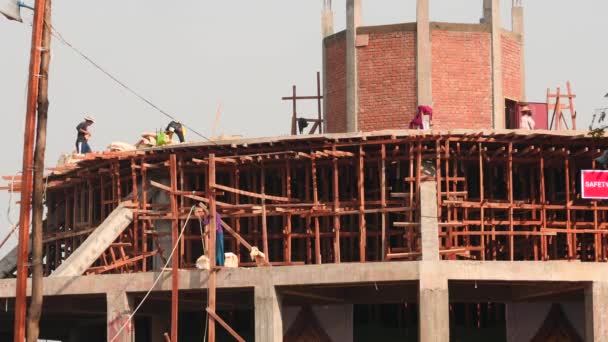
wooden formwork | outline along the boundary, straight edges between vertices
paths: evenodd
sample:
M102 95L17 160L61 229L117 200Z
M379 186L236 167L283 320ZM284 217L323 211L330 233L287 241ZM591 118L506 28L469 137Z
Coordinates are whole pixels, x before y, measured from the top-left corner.
M224 223L226 251L237 254L241 266L256 265L248 256L252 247L257 245L272 265L286 265L393 260L417 260L420 256L420 201L418 191L420 181L437 181L439 195L437 199L442 259L506 260L544 260L577 259L584 261L605 261L608 254L608 206L604 201L581 200L578 179L581 170L596 168L594 160L607 145L604 138L596 139L575 133L471 132L435 132L428 134L410 131L353 135L334 135L247 140L224 143L188 144L137 152L91 155L77 165L59 169L48 178L47 201L48 215L45 231L45 274L49 274L70 255L120 202L130 201L134 212L133 223L87 272L94 273L149 271L164 263L170 252L162 247L160 240L168 240L174 229L159 231L158 224L165 221L185 231L177 251L179 268L192 268L203 253L204 229L197 219L186 220L193 205L209 202L210 189L216 196L217 211ZM209 156L215 154L215 185L209 189ZM11 189L20 190L17 181Z

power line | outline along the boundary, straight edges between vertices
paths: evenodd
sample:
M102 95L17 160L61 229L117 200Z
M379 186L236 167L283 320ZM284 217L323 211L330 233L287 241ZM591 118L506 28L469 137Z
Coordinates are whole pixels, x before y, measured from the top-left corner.
M134 90L127 85L111 73L105 69L93 60L87 55L74 46L70 43L51 25L51 29L53 36L59 40L63 44L71 49L97 69L103 73L108 77L130 93L138 98L156 110L160 113L174 121L178 121L175 117L152 102L145 97ZM191 131L202 138L213 143L218 144L213 141L207 137L186 124L182 123L184 127Z

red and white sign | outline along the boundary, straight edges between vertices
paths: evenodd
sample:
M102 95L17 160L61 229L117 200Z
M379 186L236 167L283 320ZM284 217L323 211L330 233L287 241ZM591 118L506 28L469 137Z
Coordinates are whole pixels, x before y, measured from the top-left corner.
M592 170L583 170L582 172L581 181L582 197L586 199L608 199L608 171Z

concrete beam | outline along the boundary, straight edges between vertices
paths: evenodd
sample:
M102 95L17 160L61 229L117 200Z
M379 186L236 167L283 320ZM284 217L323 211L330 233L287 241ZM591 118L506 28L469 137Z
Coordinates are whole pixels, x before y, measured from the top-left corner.
M283 331L281 309L281 299L275 288L270 282L266 281L261 283L255 288L254 293L255 319L255 342L283 342Z
M92 266L101 255L122 233L133 221L133 211L127 207L125 202L116 208L110 214L87 238L52 274L51 277L61 277L82 275L88 268Z
M440 261L439 246L439 242L437 198L437 182L425 181L427 182L421 182L420 189L421 225L421 237L422 259L424 261Z
M446 277L441 274L438 262L421 262L421 272L419 294L419 326L420 342L441 342L450 340L449 303L448 281Z
M129 318L132 313L133 307L133 300L123 291L112 291L107 293L107 341L120 342L135 342L135 330L134 321L130 321Z
M362 20L361 9L361 0L347 0L346 4L347 25L346 34L346 114L347 132L358 132L358 85L357 56L356 45L357 29L361 24Z
M429 0L417 0L417 60L417 93L418 97L417 101L418 105L423 105L432 106L433 102L432 97L432 45L430 33Z
M585 342L608 342L608 282L592 282L585 291Z
M492 46L491 50L492 66L493 102L493 129L504 129L506 125L505 120L505 106L503 93L502 78L502 31L500 7L500 0L484 0L484 7L489 1L491 5L491 26Z

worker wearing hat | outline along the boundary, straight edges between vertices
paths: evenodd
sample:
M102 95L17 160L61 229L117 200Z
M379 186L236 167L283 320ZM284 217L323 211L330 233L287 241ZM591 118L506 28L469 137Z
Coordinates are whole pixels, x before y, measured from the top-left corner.
M83 154L90 153L91 149L87 141L91 138L91 134L88 128L96 121L92 116L85 116L84 121L79 124L76 128L77 132L76 149L77 154Z
M520 129L529 130L534 130L535 128L535 122L533 118L532 117L532 112L530 108L527 104L522 104L520 108L521 117L520 120Z

